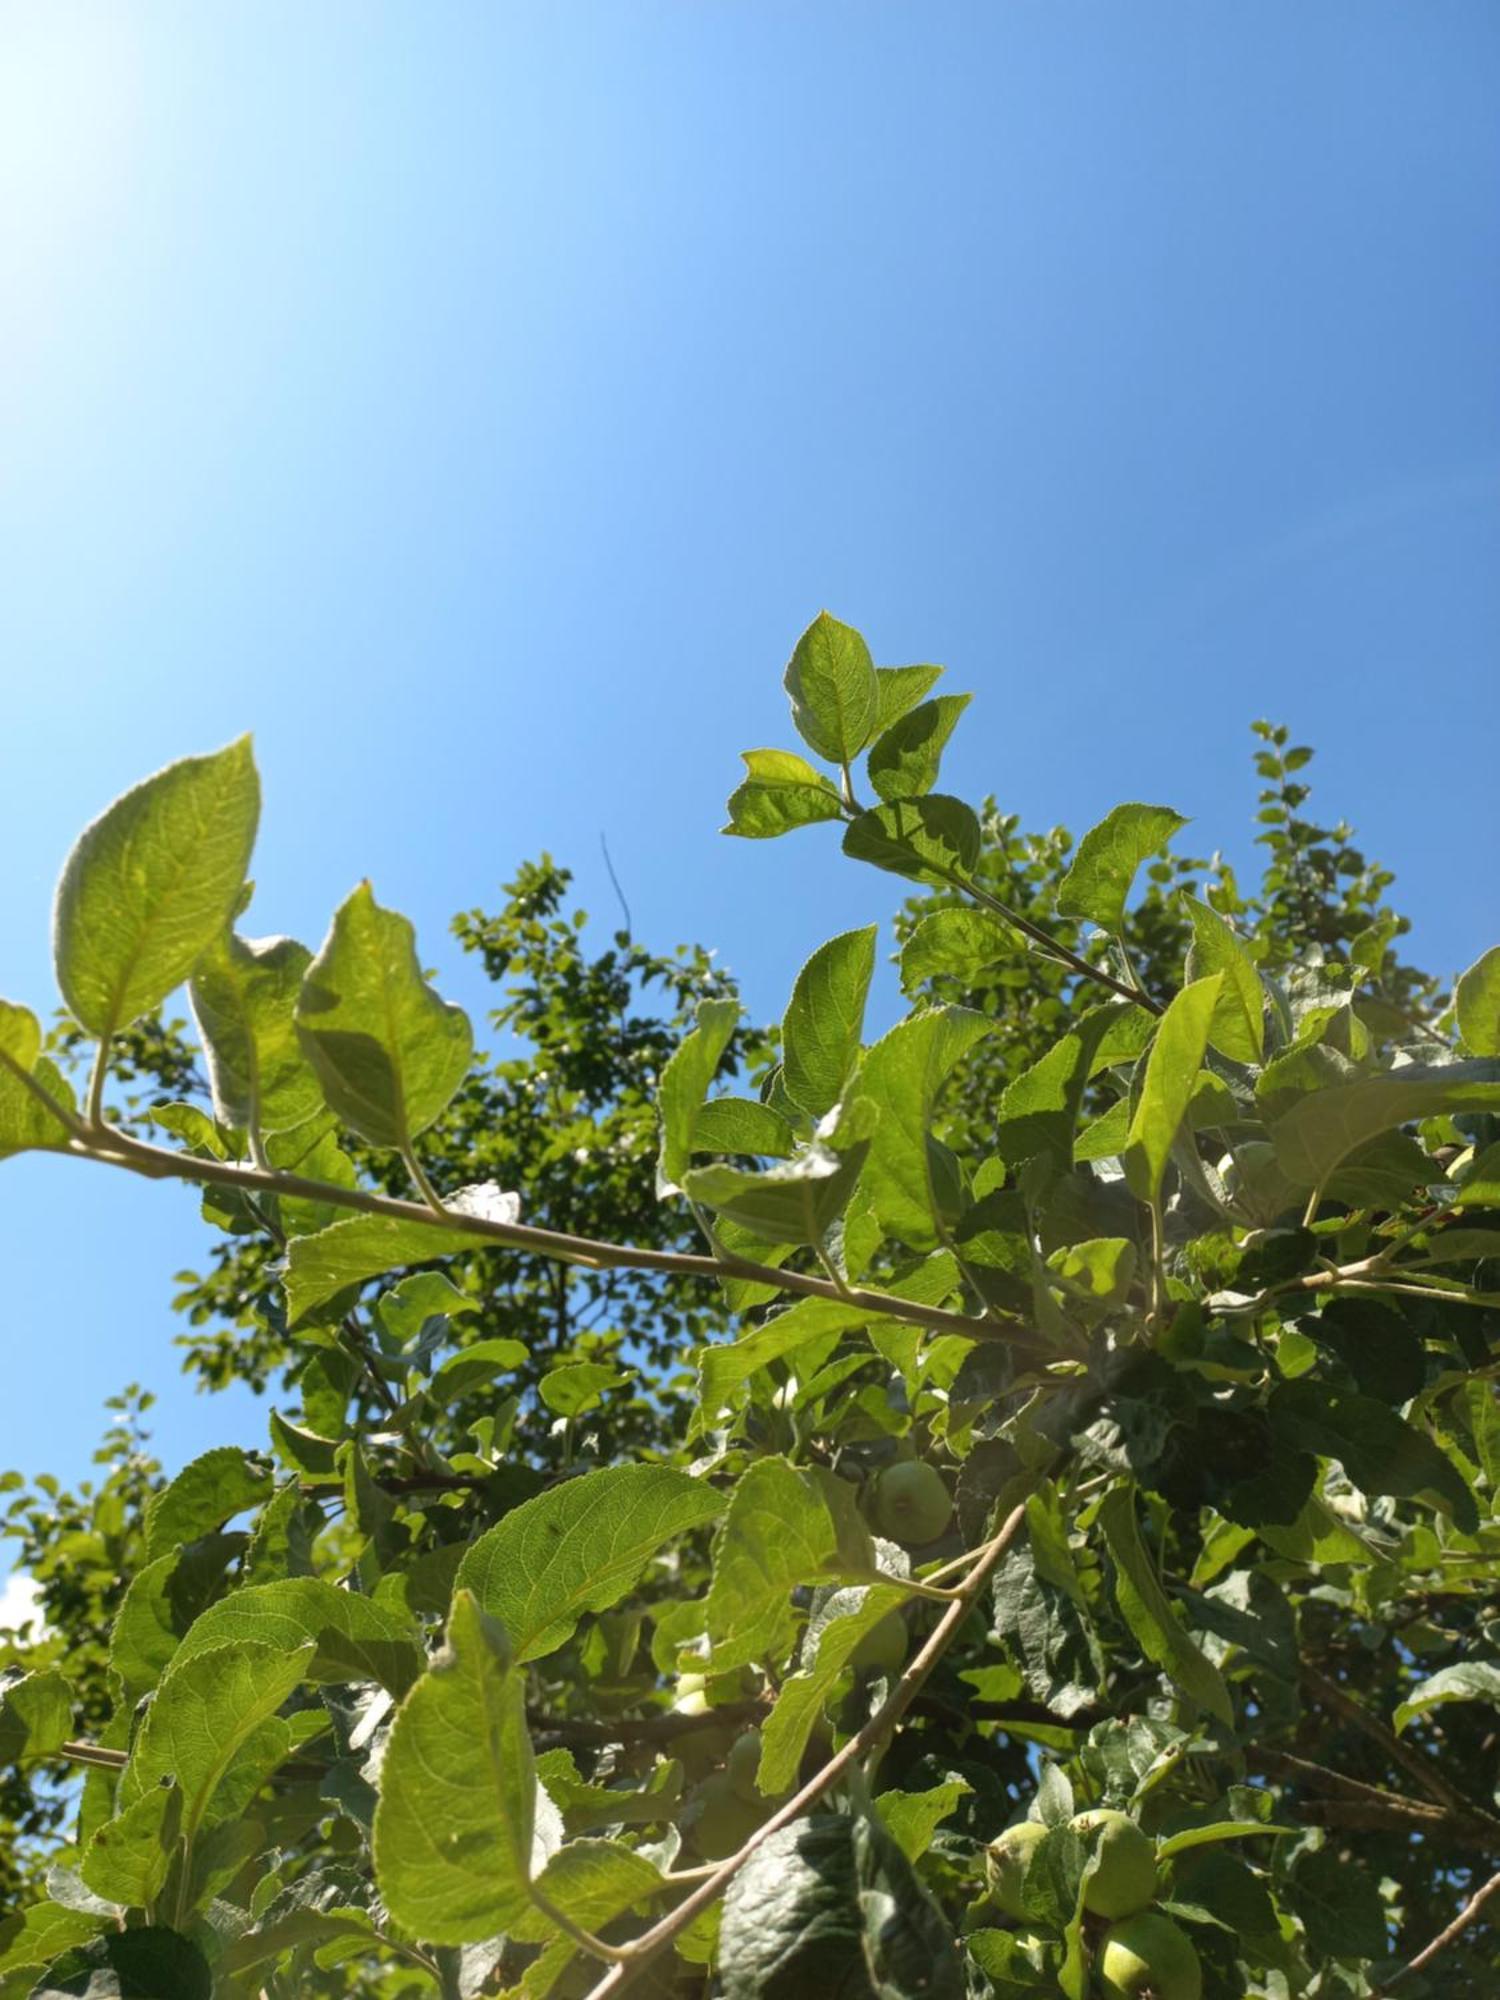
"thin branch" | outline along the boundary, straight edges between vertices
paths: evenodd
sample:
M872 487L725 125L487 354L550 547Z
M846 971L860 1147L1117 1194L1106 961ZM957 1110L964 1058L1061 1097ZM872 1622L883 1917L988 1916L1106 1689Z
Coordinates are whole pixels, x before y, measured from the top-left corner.
M112 1131L61 1151L102 1164L146 1175L301 1198L441 1230L562 1261L604 1268L636 1268L720 1280L731 1278L769 1284L784 1292L851 1303L877 1316L957 1334L974 1341L1007 1341L1039 1362L1051 1355L1018 1330L1002 1329L993 1322L864 1288L851 1288L843 1294L828 1278L763 1265L726 1254L708 1255L612 1244L542 1228L427 1206L358 1187L343 1187L280 1170L268 1173L247 1164L186 1155Z
M1453 1921L1413 1958L1386 1981L1387 1989L1410 1974L1422 1970L1461 1935L1477 1918L1486 1904L1500 1892L1500 1873L1497 1873L1474 1892Z
M1380 1748L1388 1759L1404 1768L1432 1799L1449 1811L1489 1818L1483 1807L1465 1797L1443 1777L1417 1747L1397 1736L1385 1723L1336 1682L1304 1662L1300 1676L1323 1704L1336 1712Z
M625 1991L697 1916L715 1902L753 1853L771 1836L800 1817L883 1740L902 1718L969 1614L970 1609L1025 1520L1025 1502L1015 1506L997 1535L979 1550L956 1598L877 1712L795 1796L767 1819L735 1854L724 1861L669 1914L631 1943L625 1961L613 1967L594 1988L587 2000L608 2000Z
M999 916L1023 935L1081 977L1103 985L1119 997L1159 1017L1164 1011L1163 1007L1146 992L1134 989L1085 958L995 896L958 876L950 874L947 879L956 887Z

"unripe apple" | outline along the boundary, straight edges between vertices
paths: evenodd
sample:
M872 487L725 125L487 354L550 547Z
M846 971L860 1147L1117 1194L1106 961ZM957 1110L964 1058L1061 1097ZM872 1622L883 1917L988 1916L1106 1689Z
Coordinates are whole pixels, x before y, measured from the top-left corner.
M756 1782L762 1748L761 1731L755 1727L739 1733L730 1749L726 1762L726 1775L733 1791L744 1802L759 1805L762 1800Z
M947 1486L935 1468L921 1461L901 1461L884 1469L875 1479L870 1517L878 1534L904 1544L922 1544L934 1540L946 1530L952 1517L952 1501Z
M878 1672L896 1672L903 1666L908 1652L909 1634L907 1625L898 1610L893 1610L880 1619L858 1643L851 1656L851 1664L857 1671Z
M1097 1964L1100 1990L1107 2000L1202 2000L1202 1968L1195 1949L1185 1932L1171 1919L1156 1911L1141 1911L1112 1925L1105 1935Z
M1047 1829L1040 1821L1021 1821L1006 1829L987 1848L986 1867L990 1889L995 1901L1007 1915L1017 1918L1025 1917L1021 1894L1026 1866L1037 1845L1046 1837Z
M736 1852L765 1817L769 1807L767 1803L752 1805L736 1793L727 1773L712 1773L697 1789L691 1818L684 1821L684 1831L703 1860L720 1860Z
M690 1672L679 1675L676 1685L676 1696L672 1704L673 1713L688 1716L699 1716L707 1713L709 1705L705 1691L707 1678L701 1673Z
M1084 1890L1085 1907L1094 1914L1117 1919L1128 1917L1152 1903L1157 1891L1157 1867L1153 1842L1127 1814L1113 1809L1095 1809L1076 1816L1071 1824L1097 1859L1097 1865Z

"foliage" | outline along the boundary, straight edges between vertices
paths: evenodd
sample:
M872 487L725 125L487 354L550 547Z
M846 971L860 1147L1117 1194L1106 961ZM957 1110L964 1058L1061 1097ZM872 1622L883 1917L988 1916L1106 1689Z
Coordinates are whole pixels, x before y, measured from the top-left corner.
M895 924L906 1016L866 1039L875 934L839 932L803 968L777 1035L756 1034L705 953L653 956L623 932L593 957L552 863L523 870L500 913L458 921L500 991L501 1057L473 1060L470 1023L431 989L406 921L357 890L321 950L236 935L259 794L246 745L167 768L95 820L66 867L56 953L74 1018L45 1039L32 1012L0 1007L0 1153L44 1149L198 1186L218 1245L181 1294L199 1374L278 1385L266 1452L210 1451L168 1482L147 1455L132 1394L88 1488L16 1490L9 1516L46 1619L16 1639L0 1711L15 1909L0 1922L0 2000L81 1991L164 1995L766 1994L1323 1996L1492 1991L1500 1950L1484 1902L1500 1845L1496 1335L1500 1292L1500 1022L1493 952L1448 994L1401 958L1387 874L1304 815L1306 751L1258 724L1266 871L1250 891L1224 862L1166 858L1180 815L1130 801L1077 843L938 792L942 752L965 708L928 666L877 668L861 635L823 615L797 643L786 683L804 749L749 751L728 831L825 839L917 886ZM202 1050L159 1012L185 975ZM81 1109L69 1077L93 1037Z

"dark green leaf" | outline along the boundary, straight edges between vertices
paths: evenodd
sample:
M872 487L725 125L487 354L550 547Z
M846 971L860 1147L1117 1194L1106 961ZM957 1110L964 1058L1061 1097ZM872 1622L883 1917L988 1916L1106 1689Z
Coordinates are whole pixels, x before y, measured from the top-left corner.
M1492 1110L1500 1106L1500 1060L1484 1059L1437 1066L1408 1065L1396 1070L1306 1091L1271 1121L1271 1132L1283 1172L1299 1187L1319 1187L1347 1156L1381 1132L1406 1123L1447 1114Z
M1424 1718L1439 1706L1452 1702L1479 1701L1500 1709L1500 1662L1471 1660L1456 1663L1426 1678L1417 1685L1395 1710L1392 1724L1399 1735L1413 1719Z
M237 1514L257 1507L269 1498L274 1484L270 1465L239 1448L226 1446L213 1449L194 1460L164 1489L153 1498L147 1511L147 1561L152 1561L226 1523Z
M1112 1488L1098 1505L1097 1516L1115 1562L1115 1594L1122 1615L1143 1651L1178 1688L1228 1727L1233 1725L1233 1709L1224 1681L1178 1621L1139 1536L1132 1487L1123 1484Z
M949 976L971 985L988 966L1014 956L1020 947L1019 935L1004 921L987 910L955 907L938 909L923 917L909 935L900 955L901 988L909 997L933 977Z
M1166 1166L1194 1092L1223 983L1223 975L1216 972L1181 989L1159 1022L1147 1061L1144 1082L1129 1129L1124 1158L1128 1183L1138 1196L1154 1203L1159 1197Z
M401 1698L422 1670L422 1653L418 1632L411 1622L382 1605L314 1577L301 1576L238 1589L208 1608L191 1626L176 1653L172 1672L199 1653L249 1642L288 1654L312 1641L315 1648L305 1665L303 1679L317 1684L375 1680Z
M1374 1881L1358 1866L1326 1847L1301 1854L1290 1880L1292 1906L1305 1927L1310 1948L1320 1956L1365 1959L1384 1957L1389 1947L1383 1900Z
M294 1238L289 1246L284 1282L289 1326L295 1328L316 1309L372 1277L399 1268L484 1247L490 1239L455 1227L378 1215L354 1215L312 1235Z
M327 939L307 972L295 1014L300 1042L333 1111L372 1146L403 1151L443 1113L465 1078L473 1056L472 1030L464 1010L443 1001L424 979L410 920L377 904L367 881L355 889L337 912Z
M190 983L190 998L205 1050L216 1115L225 1125L267 1133L296 1128L323 1108L322 1091L304 1053L296 1028L296 1006L312 953L286 936L248 940L225 930L199 960Z
M770 1105L756 1100L726 1096L702 1104L692 1123L691 1152L758 1157L788 1157L795 1149L795 1134L787 1119Z
M1270 1413L1278 1433L1305 1451L1340 1460L1351 1481L1367 1495L1425 1496L1442 1507L1465 1533L1473 1533L1479 1524L1475 1499L1458 1469L1427 1436L1382 1403L1364 1395L1343 1392L1307 1378L1281 1384L1271 1398Z
M927 700L901 717L880 735L869 751L868 768L871 784L880 798L887 801L913 798L930 792L937 782L943 750L970 697L964 694Z
M71 1996L82 1996L82 2000L210 2000L214 1984L210 1967L197 1945L176 1931L155 1926L108 1933L74 1949L50 1967L45 1977L32 1989L30 2000L71 2000Z
M883 1229L917 1249L933 1248L939 1240L939 1210L927 1140L938 1095L955 1067L978 1041L994 1031L995 1021L975 1011L948 1007L928 1009L900 1023L869 1050L860 1073L859 1091L876 1105L879 1111L862 1182Z
M945 794L930 794L924 797L889 802L861 813L846 829L842 849L847 855L917 881L945 884L970 876L978 860L981 836L978 820L966 804Z

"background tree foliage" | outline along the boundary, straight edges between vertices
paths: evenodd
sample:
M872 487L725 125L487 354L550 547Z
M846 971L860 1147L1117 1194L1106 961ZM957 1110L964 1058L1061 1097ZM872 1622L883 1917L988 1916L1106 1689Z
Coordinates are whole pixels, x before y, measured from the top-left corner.
M777 1031L752 1031L707 952L595 944L547 858L454 928L497 986L497 1056L445 1081L455 1038L393 913L347 906L317 963L230 944L255 810L241 747L171 768L114 807L69 864L59 980L77 1012L41 1043L24 1009L0 1009L0 1151L38 1144L202 1181L211 1252L181 1286L187 1364L210 1388L239 1377L271 1392L267 1451L212 1451L169 1483L149 1455L140 1393L119 1397L90 1487L10 1484L9 1519L46 1622L14 1636L0 1725L6 1843L0 1993L757 1993L1307 1995L1492 1991L1500 1946L1480 1895L1500 1863L1496 1550L1500 964L1493 952L1450 994L1403 959L1387 873L1305 815L1307 750L1257 723L1263 873L1251 890L1221 861L1165 856L1177 814L1125 805L1079 843L937 793L940 753L963 708L928 668L875 669L859 635L823 616L798 643L786 685L808 751L750 751L728 830L755 837L841 824L846 850L915 883L894 922L906 1018L866 1048L860 1027L876 939L847 931L813 955ZM187 860L176 829L192 788L221 811L223 839ZM209 1049L153 1010L187 972Z

